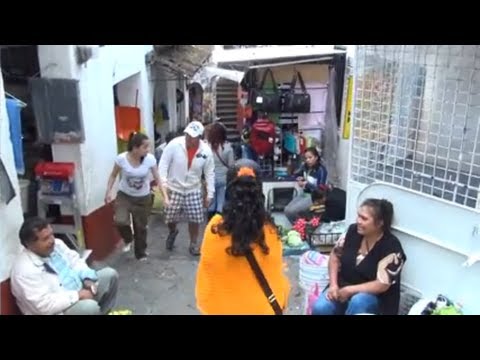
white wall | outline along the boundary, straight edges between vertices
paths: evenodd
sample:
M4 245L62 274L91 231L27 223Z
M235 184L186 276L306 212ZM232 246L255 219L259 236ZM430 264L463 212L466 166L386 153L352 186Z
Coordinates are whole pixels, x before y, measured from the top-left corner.
M137 79L135 83L139 88L138 105L141 109L142 127L153 140L153 105L145 59L145 55L154 48L150 45L109 45L99 48L96 56L83 65L77 65L75 58L75 45L39 45L39 59L42 77L63 78L71 78L80 80L80 91L82 112L86 139L84 144L76 145L52 145L54 161L73 161L77 166L77 173L78 191L82 215L86 216L104 205L104 196L109 174L112 168L117 151L114 110L113 85L135 75ZM132 106L135 100L133 96Z
M123 80L117 84L117 92L119 101L121 106L138 106L140 102L140 95L141 79L140 72L136 74L131 76ZM138 99L136 95L138 89ZM137 104L135 103L137 100Z
M0 156L5 166L9 176L13 183L17 195L8 205L0 203L0 283L8 279L11 266L14 258L21 247L19 242L18 233L20 227L23 221L23 214L21 206L19 185L18 184L14 161L13 148L10 139L9 123L6 110L3 82L3 77L0 75Z

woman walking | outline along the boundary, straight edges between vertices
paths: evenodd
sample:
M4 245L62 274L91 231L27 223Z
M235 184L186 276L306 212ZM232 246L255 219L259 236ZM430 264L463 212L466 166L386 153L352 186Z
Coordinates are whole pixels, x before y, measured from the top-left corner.
M211 125L207 135L207 141L212 151L214 160L215 170L215 193L214 198L208 210L209 220L216 214L218 214L222 212L225 199L226 183L227 172L230 167L234 166L235 162L233 149L231 145L227 140L227 132L225 127L221 122L216 122Z
M108 182L105 200L106 204L112 202L114 198L112 188L118 175L120 174L120 179L118 191L114 206L114 221L117 228L125 243L124 252L130 251L132 242L134 242L134 247L135 257L139 260L145 260L147 256L147 226L152 204L150 180L150 175L152 175L157 185L160 186L164 197L164 202L168 207L168 196L161 186L155 157L149 153L150 147L150 142L148 137L141 133L132 133L128 143L128 151L118 155ZM134 231L132 235L132 232L130 217L132 217Z

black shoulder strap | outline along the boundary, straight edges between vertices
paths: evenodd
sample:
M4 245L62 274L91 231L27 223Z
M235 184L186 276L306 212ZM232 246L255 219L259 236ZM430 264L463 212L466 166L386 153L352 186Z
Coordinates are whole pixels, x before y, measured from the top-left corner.
M283 315L283 311L280 306L263 273L258 264L252 251L247 252L246 257L263 291L275 313L275 315Z

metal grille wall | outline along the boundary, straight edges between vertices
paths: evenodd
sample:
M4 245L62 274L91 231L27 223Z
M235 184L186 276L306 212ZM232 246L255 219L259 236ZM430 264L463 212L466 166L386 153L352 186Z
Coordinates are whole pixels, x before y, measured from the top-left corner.
M368 184L378 180L403 186L469 207L480 207L479 195L480 175L480 45L366 45L357 47L356 57L355 92L351 173L353 180L361 183Z

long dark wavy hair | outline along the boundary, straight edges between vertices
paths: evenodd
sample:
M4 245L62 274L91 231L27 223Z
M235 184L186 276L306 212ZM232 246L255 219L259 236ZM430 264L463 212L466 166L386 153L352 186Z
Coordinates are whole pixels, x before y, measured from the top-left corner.
M222 235L231 235L232 240L231 245L225 250L229 255L236 256L243 256L252 249L252 244L257 243L264 254L269 254L269 249L265 241L264 226L268 224L274 225L272 218L265 208L265 198L263 194L261 184L254 170L248 167L233 167L230 172L235 171L237 176L230 176L227 178L233 178L227 185L228 200L224 206L223 211L223 221L211 230Z
M208 132L207 141L209 142L211 146L214 151L218 151L219 147L223 147L227 139L227 132L226 128L223 124L219 122L216 122L212 124Z

